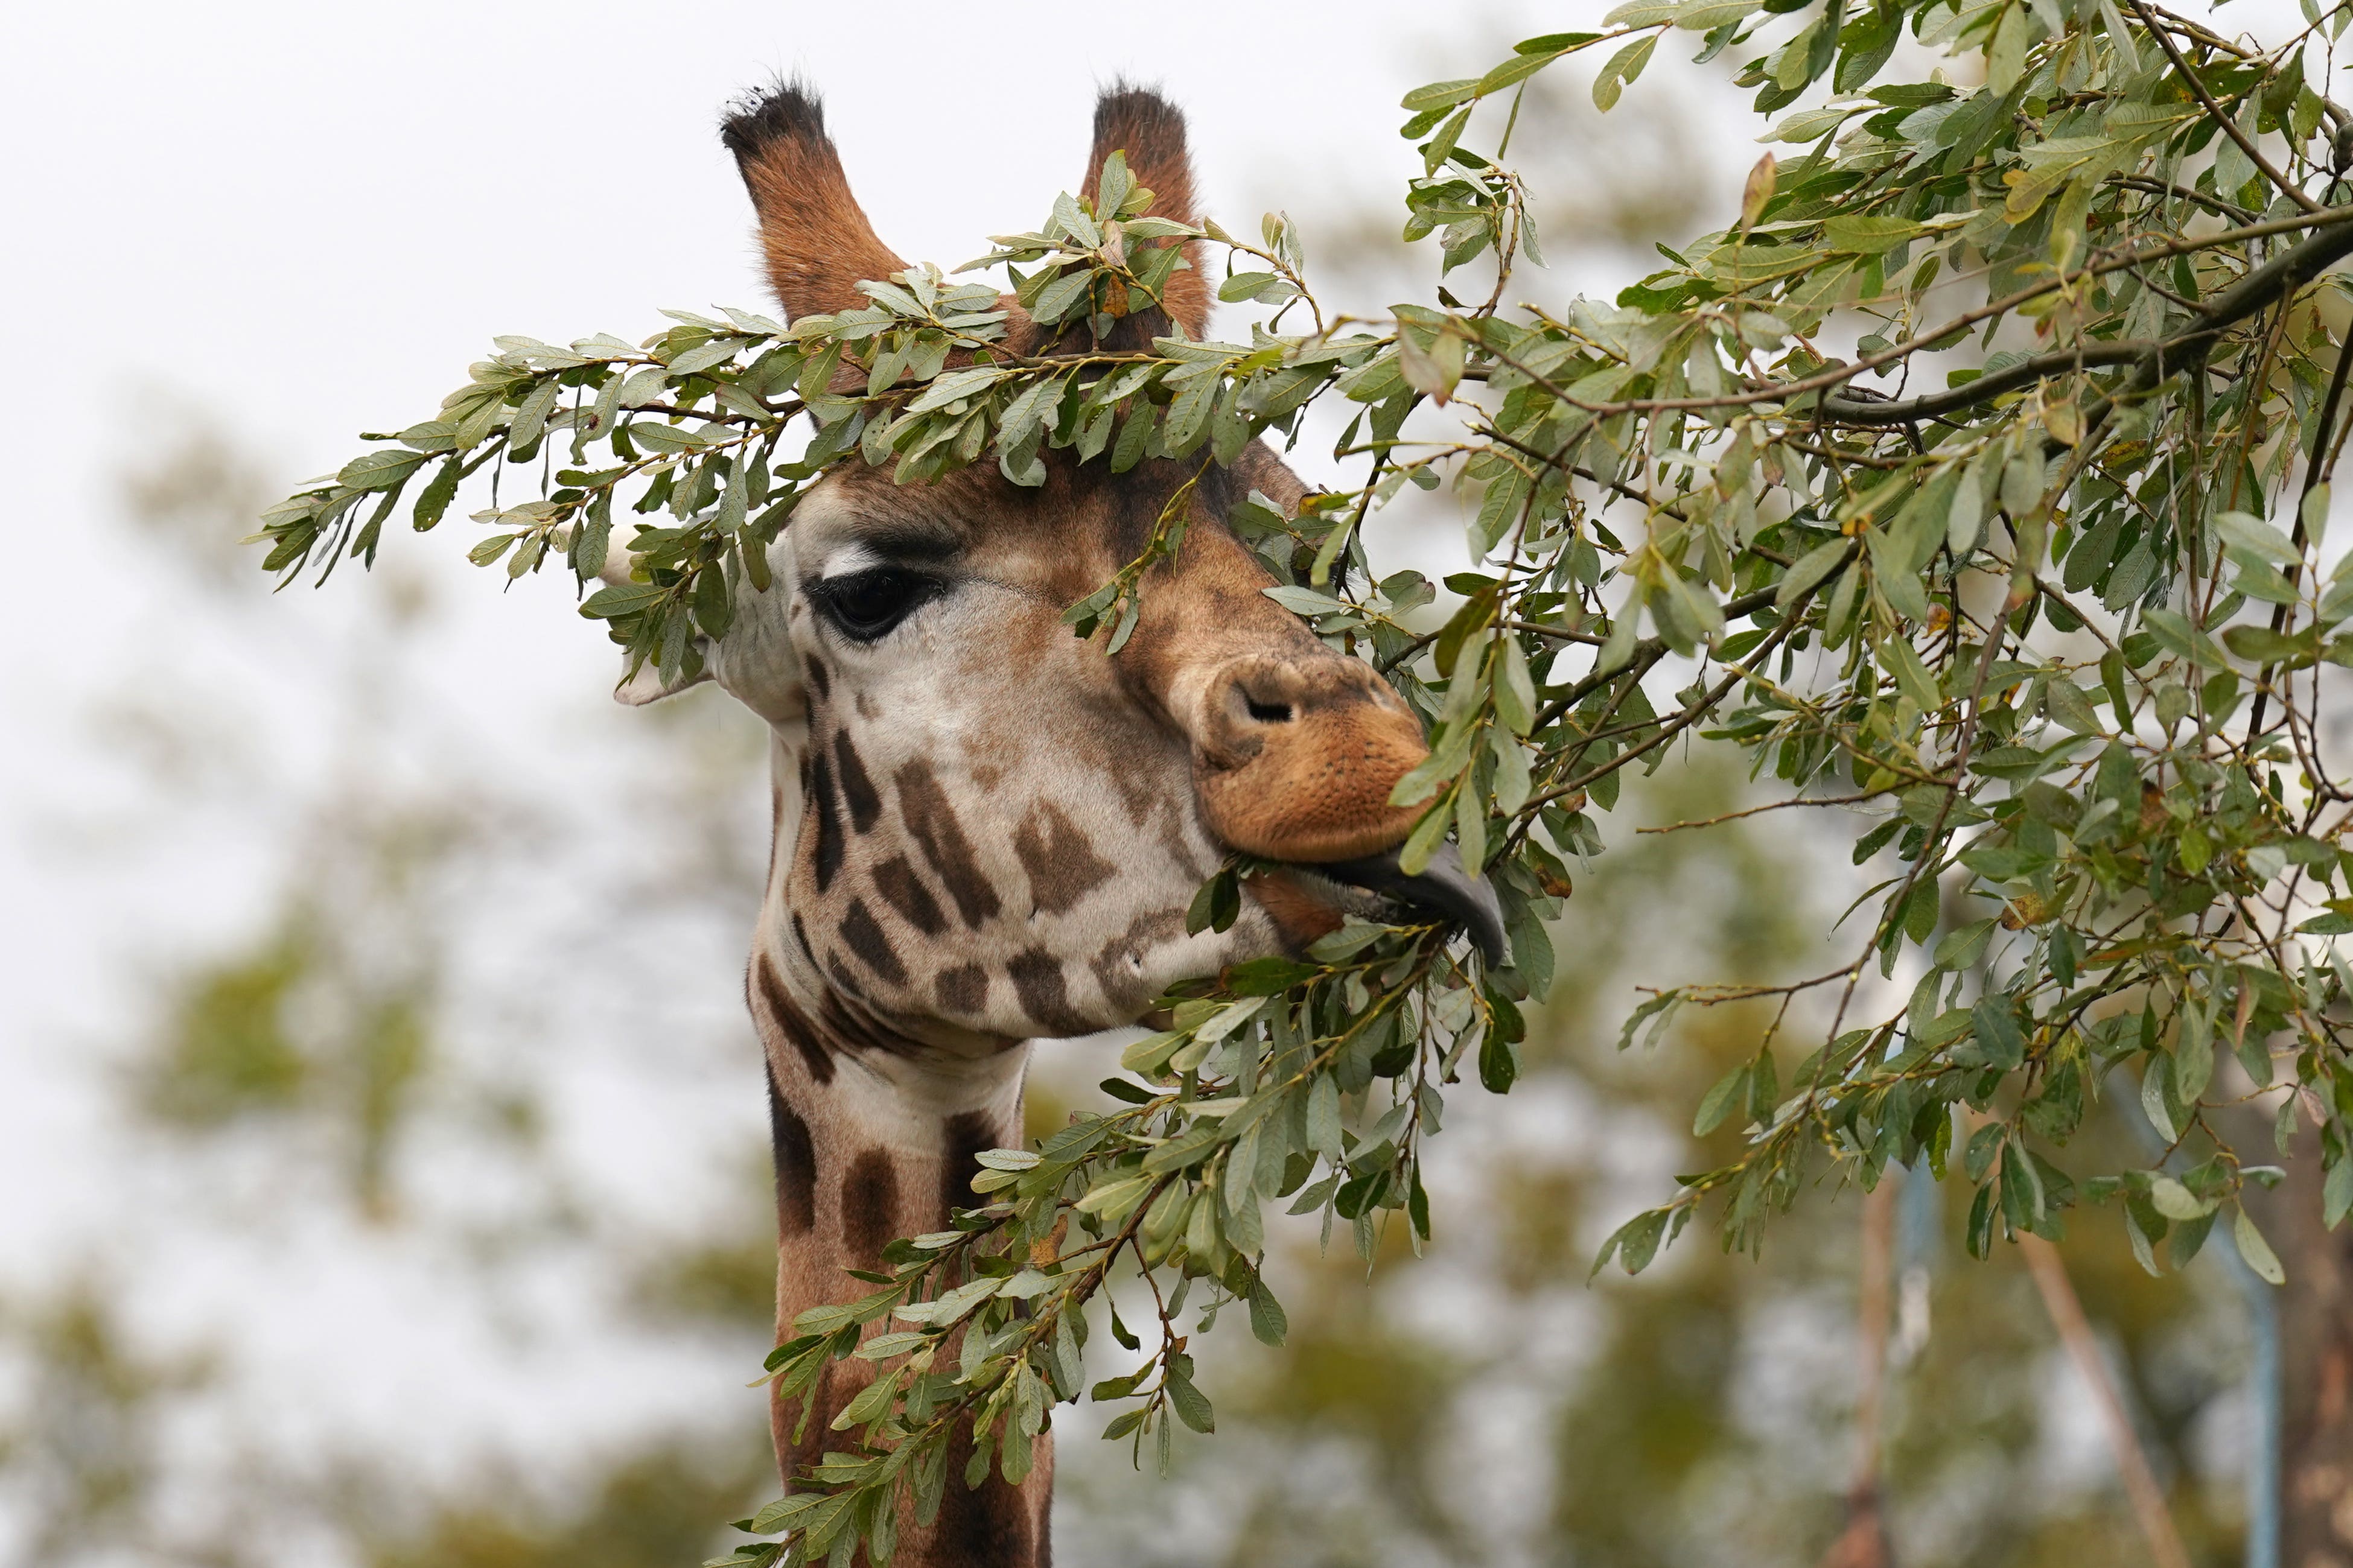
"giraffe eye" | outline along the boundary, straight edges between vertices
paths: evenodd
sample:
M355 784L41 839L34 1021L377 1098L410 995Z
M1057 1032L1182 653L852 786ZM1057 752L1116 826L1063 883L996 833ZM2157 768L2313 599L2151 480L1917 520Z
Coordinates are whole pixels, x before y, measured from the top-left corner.
M817 581L808 590L822 615L845 635L858 641L870 642L884 637L917 608L941 592L945 584L935 577L893 566L881 566Z

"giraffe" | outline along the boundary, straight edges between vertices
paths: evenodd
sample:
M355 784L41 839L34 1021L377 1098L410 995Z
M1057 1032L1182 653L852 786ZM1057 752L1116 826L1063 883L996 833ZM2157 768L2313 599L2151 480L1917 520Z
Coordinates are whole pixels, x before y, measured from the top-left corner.
M1072 636L1060 616L1139 552L1155 518L1194 467L1151 459L1121 475L1056 454L1033 489L980 466L907 488L854 464L811 489L771 552L771 586L744 584L725 636L704 646L703 672L770 725L775 830L745 987L766 1063L776 1192L778 1336L808 1307L850 1299L892 1238L946 1228L950 1206L970 1206L978 1152L1020 1142L1027 1042L1134 1023L1168 985L1253 957L1295 952L1353 910L1397 915L1401 901L1468 924L1491 950L1501 939L1493 896L1448 855L1411 879L1396 864L1414 813L1388 803L1393 785L1428 753L1419 721L1368 665L1328 647L1261 591L1273 581L1221 521L1253 489L1291 510L1305 491L1261 444L1197 480L1181 552L1146 578L1141 619L1117 656ZM814 95L782 84L734 107L722 130L751 194L771 287L790 317L862 304L856 284L902 272L851 195ZM934 1526L902 1521L898 1561L916 1568L1029 1568L1050 1562L1050 1435L1024 1484L964 1488L959 1453ZM1120 149L1161 216L1193 220L1192 179L1182 115L1155 93L1121 85L1100 97L1088 177ZM823 1452L830 1417L873 1373L868 1363L832 1367L799 1441L797 1405L771 1409L777 1459L786 1484ZM1227 931L1186 932L1188 902L1232 849L1287 864L1251 881L1241 915ZM1206 328L1210 296L1198 270L1179 269L1158 310L1120 322L1124 342ZM1008 297L1008 346L1017 353L1056 352ZM632 704L670 693L649 668L619 691Z

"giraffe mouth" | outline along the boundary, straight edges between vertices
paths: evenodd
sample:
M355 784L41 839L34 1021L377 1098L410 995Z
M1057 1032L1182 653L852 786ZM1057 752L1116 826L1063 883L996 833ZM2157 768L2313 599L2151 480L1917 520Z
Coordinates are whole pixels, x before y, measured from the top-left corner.
M1397 847L1349 860L1293 865L1292 870L1330 886L1338 896L1333 901L1350 912L1393 920L1400 912L1436 917L1444 923L1462 927L1490 964L1501 964L1504 955L1504 929L1499 901L1490 882L1469 875L1453 843L1443 844L1421 874L1408 877L1402 870Z

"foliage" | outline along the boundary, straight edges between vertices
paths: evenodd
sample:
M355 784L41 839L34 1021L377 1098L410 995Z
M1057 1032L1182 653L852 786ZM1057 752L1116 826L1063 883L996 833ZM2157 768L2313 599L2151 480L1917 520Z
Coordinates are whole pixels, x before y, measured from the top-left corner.
M1269 593L1384 669L1431 723L1432 753L1396 797L1424 808L1404 854L1416 869L1451 836L1498 886L1514 941L1508 967L1456 954L1440 931L1358 926L1175 997L1175 1026L1130 1048L1107 1089L1126 1103L1024 1151L997 1151L955 1230L897 1243L863 1300L804 1314L770 1371L792 1393L843 1355L884 1368L835 1423L845 1447L758 1519L744 1563L888 1555L900 1488L936 1509L957 1434L974 1435L966 1474L1021 1477L1050 1405L1087 1394L1083 1305L1124 1257L1153 1282L1158 1344L1111 1326L1134 1363L1090 1392L1133 1404L1110 1433L1166 1450L1174 1424L1213 1426L1176 1324L1192 1299L1280 1342L1285 1323L1255 1268L1269 1201L1345 1225L1368 1258L1385 1226L1430 1233L1417 1155L1463 1064L1496 1093L1514 1082L1523 1003L1551 978L1545 931L1630 766L1662 767L1678 739L1729 744L1787 788L1778 805L1864 809L1854 861L1878 867L1846 964L1796 983L1662 990L1625 1022L1653 1039L1680 1008L1765 999L1775 1008L1752 1057L1704 1095L1695 1128L1745 1127L1741 1152L1618 1231L1601 1255L1639 1272L1705 1203L1741 1247L1823 1173L1871 1186L1892 1162L1972 1184L1967 1245L2059 1232L2070 1206L2112 1204L2143 1267L2181 1266L2221 1219L2257 1273L2281 1270L2240 1197L2279 1173L2228 1142L2222 1112L2276 1085L2277 1138L2319 1124L2331 1221L2353 1205L2353 1072L2336 1021L2353 977L2327 939L2353 931L2341 842L2352 793L2326 769L2318 720L2327 666L2353 664L2353 572L2323 561L2353 309L2330 267L2353 250L2353 117L2319 90L2346 9L2259 48L2135 0L1637 0L1594 30L1529 39L1488 74L1407 95L1424 173L1408 188L1408 239L1437 236L1445 269L1493 267L1493 289L1352 322L1322 309L1289 223L1270 216L1259 246L1151 218L1123 166L991 255L1040 321L1094 334L1164 285L1175 251L1125 241L1191 236L1226 253L1221 299L1275 307L1246 344L1158 338L1148 352L1013 355L995 294L923 268L866 285L868 307L791 322L685 314L649 342L505 341L441 410L266 515L274 571L373 555L406 485L430 468L412 517L434 527L469 474L542 459L541 495L485 511L474 559L519 577L562 558L586 588L606 565L623 487L640 515L628 576L583 603L638 664L687 675L809 483L838 461L888 465L907 483L993 457L1009 481L1037 483L1048 448L1126 468L1148 455L1227 462L1262 430L1297 441L1311 404L1353 405L1335 453L1362 478L1287 519L1253 502L1234 521L1288 584ZM1758 110L1802 156L1759 161L1736 217L1609 302L1580 299L1563 314L1502 304L1519 259L1540 259L1524 187L1504 164L1524 83L1567 58L1602 51L1594 99L1606 110L1679 33L1707 59L1739 47ZM1412 572L1347 588L1371 510L1451 479L1465 496L1472 558L1442 626L1416 624L1435 589ZM2137 1100L2172 1163L2071 1174L2060 1159L2100 1090ZM1172 506L1145 556L1069 614L1115 654L1182 516ZM1982 87L1890 75L1905 31L1985 73ZM1203 890L1198 921L1230 918L1239 865ZM1906 997L1880 984L1908 959L1921 973Z

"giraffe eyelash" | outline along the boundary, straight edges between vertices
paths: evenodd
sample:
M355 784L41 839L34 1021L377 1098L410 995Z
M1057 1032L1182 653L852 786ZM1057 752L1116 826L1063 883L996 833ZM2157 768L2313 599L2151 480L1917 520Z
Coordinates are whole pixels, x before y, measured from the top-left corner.
M884 565L815 580L804 587L826 622L853 641L871 643L886 636L917 609L944 592L948 585L939 577L897 566Z

